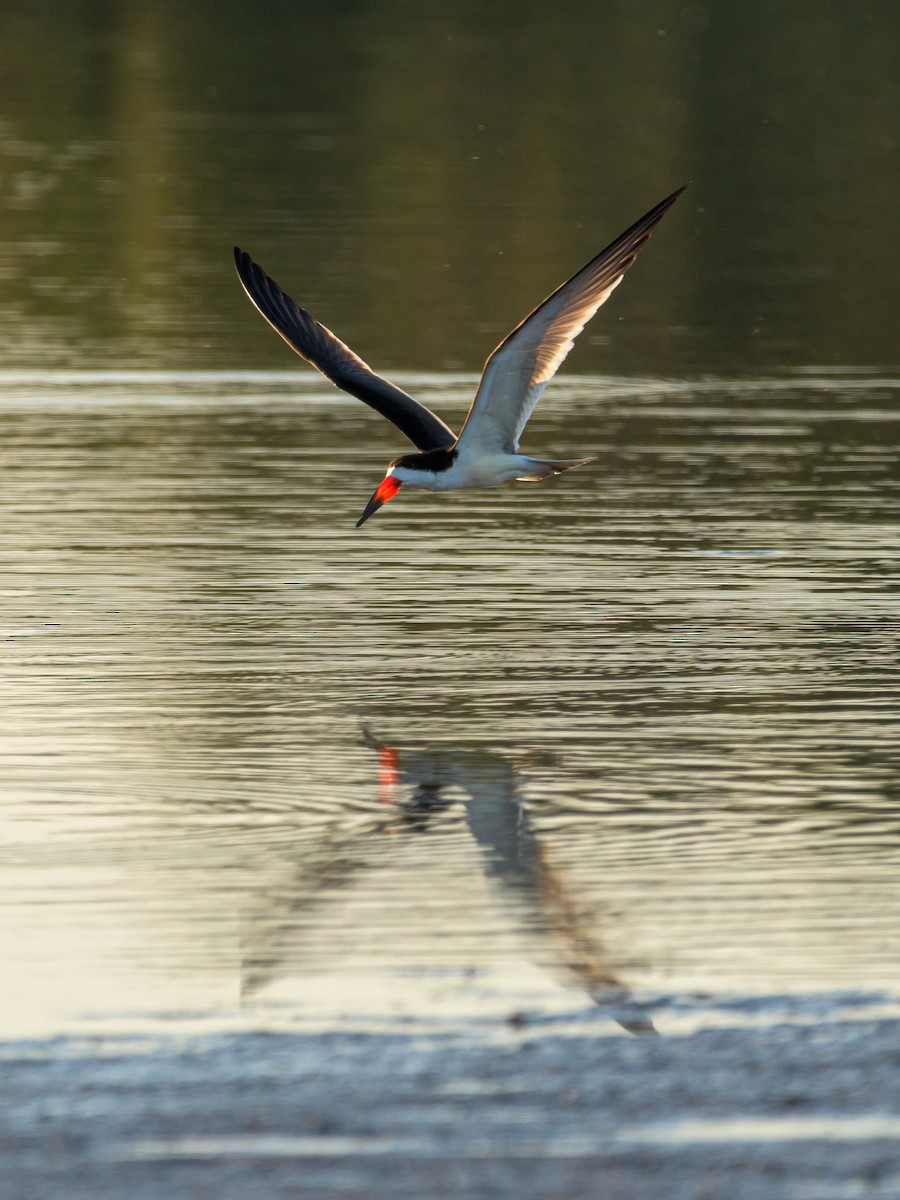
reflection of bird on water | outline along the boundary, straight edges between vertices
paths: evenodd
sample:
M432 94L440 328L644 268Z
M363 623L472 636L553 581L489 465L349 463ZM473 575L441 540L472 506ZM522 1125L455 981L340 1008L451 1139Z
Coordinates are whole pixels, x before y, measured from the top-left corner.
M541 303L490 355L459 438L431 410L374 372L343 343L286 294L246 253L235 247L234 254L239 278L250 300L287 343L341 389L362 400L391 421L420 451L394 459L357 523L358 527L397 494L402 484L434 491L490 486L513 480L535 481L591 462L591 458L552 460L530 458L518 453L519 439L543 391L571 349L575 338L616 288L661 219L681 194L683 187L664 199Z
M345 831L326 834L304 861L302 879L280 898L269 893L265 938L257 926L253 939L253 953L244 959L242 994L247 997L268 982L297 930L301 911L310 921L312 912L361 870L372 865L373 834L425 833L446 817L452 817L461 798L467 826L479 850L484 872L516 926L538 936L542 957L577 981L607 1014L632 1033L653 1031L652 1022L627 992L609 964L597 927L596 913L586 910L572 893L562 872L554 866L551 851L535 835L520 796L518 770L508 759L482 750L397 748L364 732L364 740L379 756L378 804L365 810Z
M398 813L405 828L424 828L435 813L453 802L452 788L464 791L466 822L481 852L485 873L509 903L518 924L542 936L551 953L552 966L563 968L604 1009L617 1009L609 1014L630 1032L654 1032L651 1019L631 998L610 964L596 927L596 914L581 905L554 862L550 849L536 837L521 797L516 769L508 759L487 752L455 749L427 750L402 750L380 743L366 730L366 742L379 752L382 768L381 800L388 802L388 788L395 790ZM412 786L412 794L403 800L399 788Z

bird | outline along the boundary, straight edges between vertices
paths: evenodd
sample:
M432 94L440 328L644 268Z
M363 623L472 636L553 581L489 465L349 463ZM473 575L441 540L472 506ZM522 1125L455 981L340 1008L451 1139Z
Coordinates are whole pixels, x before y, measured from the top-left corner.
M245 293L266 320L293 349L337 387L367 404L393 423L418 450L395 458L356 523L357 529L406 485L436 492L497 485L510 480L537 481L592 462L594 457L554 460L535 458L519 454L519 440L540 396L573 346L575 338L617 287L652 232L688 185L684 185L662 200L546 298L500 342L487 359L471 406L458 436L430 409L378 374L335 335L295 301L241 248L234 246L235 266Z

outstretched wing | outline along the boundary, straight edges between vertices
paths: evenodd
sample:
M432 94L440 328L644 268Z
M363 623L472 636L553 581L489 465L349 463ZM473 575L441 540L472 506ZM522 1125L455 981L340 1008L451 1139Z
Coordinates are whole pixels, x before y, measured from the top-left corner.
M575 343L575 338L619 283L660 220L684 190L684 186L662 201L555 291L506 337L489 357L458 441L461 452L469 442L476 443L480 449L516 452L520 436L543 391Z
M376 373L338 338L300 306L245 252L235 246L234 255L238 276L249 298L277 333L300 355L340 389L361 400L392 422L421 451L447 447L455 441L455 435L445 423L425 406Z

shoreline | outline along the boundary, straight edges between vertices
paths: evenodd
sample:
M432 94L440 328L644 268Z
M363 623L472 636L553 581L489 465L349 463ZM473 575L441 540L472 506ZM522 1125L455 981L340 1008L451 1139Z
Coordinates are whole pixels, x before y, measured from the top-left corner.
M465 1200L504 1196L525 1200L590 1197L683 1200L728 1196L740 1200L823 1200L827 1197L896 1197L900 1185L900 997L883 994L820 993L749 998L657 997L653 1010L659 1036L629 1036L599 1007L558 1013L510 1011L505 1019L384 1020L376 1027L204 1030L202 1021L158 1022L155 1029L57 1036L0 1043L5 1099L0 1125L0 1195L58 1200L113 1195L145 1200L167 1197L342 1197L448 1197Z

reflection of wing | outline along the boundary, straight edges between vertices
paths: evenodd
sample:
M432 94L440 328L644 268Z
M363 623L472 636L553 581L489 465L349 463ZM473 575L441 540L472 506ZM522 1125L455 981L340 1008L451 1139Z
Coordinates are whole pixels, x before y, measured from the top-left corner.
M520 907L519 918L528 917L527 924L537 929L543 924L537 902L539 886L536 847L529 823L520 802L515 772L510 761L497 757L481 760L461 759L457 770L459 785L467 792L466 814L468 826L481 851L487 875L515 894Z
M431 777L455 784L467 794L466 807L467 824L482 853L486 876L497 884L505 898L511 902L517 924L539 935L551 952L551 966L564 968L608 1015L630 1033L655 1033L649 1014L632 998L608 961L608 953L597 931L597 914L585 911L566 882L564 873L555 867L550 850L537 838L520 795L516 772L511 762L500 756L462 751L445 755L450 760L439 764L432 755L428 770Z
M245 947L242 955L240 992L242 1001L249 1001L282 974L284 959L292 957L299 930L314 925L318 913L334 894L349 885L355 875L369 865L370 837L361 838L359 829L351 835L337 830L325 830L319 844L295 852L287 876L280 885L273 883L256 893L254 911L245 915L249 923L244 939ZM372 830L370 825L365 827L367 835Z

